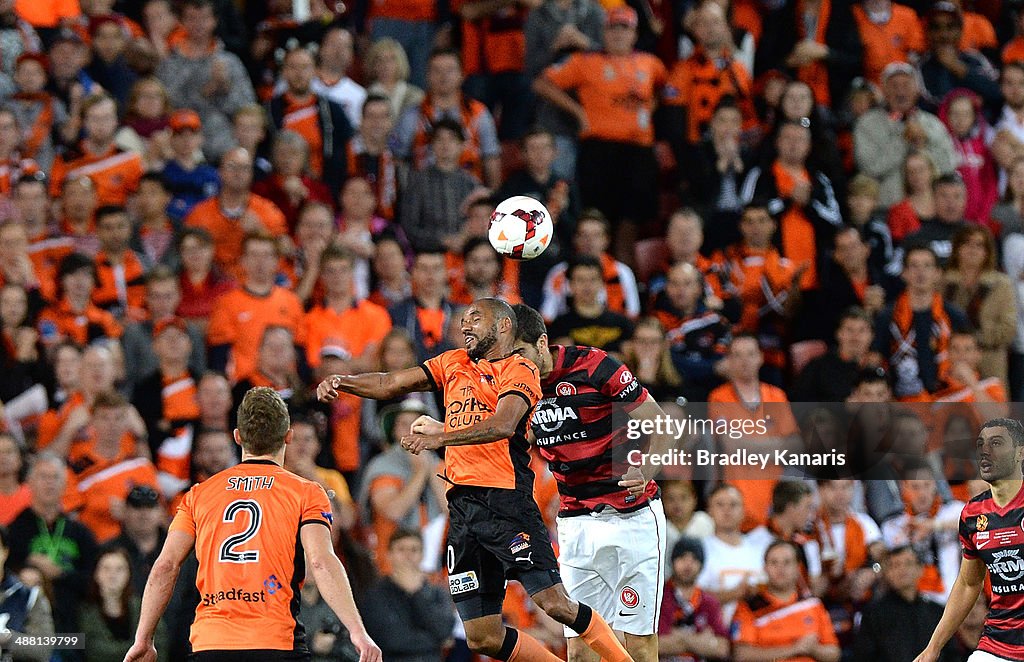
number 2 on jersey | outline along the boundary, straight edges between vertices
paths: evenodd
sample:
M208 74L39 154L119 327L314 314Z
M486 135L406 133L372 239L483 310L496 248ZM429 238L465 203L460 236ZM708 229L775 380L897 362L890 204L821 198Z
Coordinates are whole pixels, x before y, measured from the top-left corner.
M260 555L259 550L236 551L236 547L243 545L257 534L262 522L262 512L259 503L253 500L236 500L229 504L225 510L223 517L223 523L233 523L240 512L247 511L249 515L249 524L246 530L241 533L227 537L220 546L219 557L219 562L240 563L258 562Z

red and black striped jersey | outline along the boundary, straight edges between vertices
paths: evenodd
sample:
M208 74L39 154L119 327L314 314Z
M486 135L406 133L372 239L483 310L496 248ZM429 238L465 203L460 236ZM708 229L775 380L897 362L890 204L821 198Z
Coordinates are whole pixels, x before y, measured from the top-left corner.
M634 409L647 398L647 391L625 365L602 350L583 346L552 346L555 355L553 371L541 380L542 398L535 408L530 424L537 446L556 480L560 496L559 516L581 515L606 506L626 512L642 507L658 490L652 480L645 494L639 498L632 497L617 484L622 472L615 473L613 465L614 451L627 443L625 421L613 416L613 409L618 405L617 415L621 416Z
M992 597L982 636L977 648L1007 660L1024 660L1024 488L1005 507L999 508L992 497L991 491L986 491L970 500L963 509L960 518L959 535L965 559L981 559L986 565L992 589Z

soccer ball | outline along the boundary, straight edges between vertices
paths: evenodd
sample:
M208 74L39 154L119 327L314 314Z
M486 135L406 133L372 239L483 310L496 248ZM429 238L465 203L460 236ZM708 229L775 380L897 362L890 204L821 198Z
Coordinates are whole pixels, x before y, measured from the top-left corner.
M505 257L516 260L529 260L537 257L547 248L551 241L553 230L553 222L550 214L544 205L536 199L526 196L515 196L502 201L491 215L488 233L488 239L495 250Z

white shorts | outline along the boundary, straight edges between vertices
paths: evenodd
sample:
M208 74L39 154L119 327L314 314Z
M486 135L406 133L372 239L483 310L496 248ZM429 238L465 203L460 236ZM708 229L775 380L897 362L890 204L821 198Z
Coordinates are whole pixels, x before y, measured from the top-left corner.
M630 513L620 513L610 508L600 513L558 518L559 561L561 578L569 596L591 607L615 630L640 636L656 634L665 579L666 525L661 499L649 501L649 506ZM566 627L565 637L577 637L575 632Z
M1006 658L999 657L986 651L976 650L969 657L967 662L1008 662Z

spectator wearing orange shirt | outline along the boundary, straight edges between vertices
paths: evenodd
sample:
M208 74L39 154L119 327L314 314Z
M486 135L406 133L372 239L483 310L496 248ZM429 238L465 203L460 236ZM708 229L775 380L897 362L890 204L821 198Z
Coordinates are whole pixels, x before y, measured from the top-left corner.
M309 366L319 366L321 349L326 345L343 346L364 369L371 369L369 363L379 343L391 329L392 322L386 308L356 296L353 278L355 260L351 254L330 246L321 256L319 273L324 292L323 301L306 314L303 321L306 338L306 355Z
M637 225L653 221L657 213L657 164L653 150L654 132L652 117L667 76L664 65L654 56L633 51L637 36L637 14L631 7L618 7L607 14L605 34L605 51L601 53L575 53L562 63L549 67L534 83L534 92L577 118L580 124L580 141L577 174L583 205L600 208L615 226L616 254L621 261L632 262ZM569 95L573 90L578 94L579 102Z
M696 37L696 46L691 56L677 62L669 73L664 93L666 106L679 108L684 112L685 142L692 146L701 141L720 102L727 96L732 98L734 104L741 112L743 122L749 129L756 120L752 94L750 70L735 56L736 49L723 7L714 0L706 0L694 13L692 29Z
M206 229L214 238L215 262L220 269L229 274L239 277L238 263L242 250L243 239L248 233L265 232L275 237L286 234L287 227L284 215L272 202L251 192L253 176L253 156L242 147L227 151L220 164L221 190L217 195L197 204L185 219L185 225Z
M280 75L286 86L285 91L273 97L267 106L272 126L276 131L291 130L303 137L309 146L308 167L312 176L328 185L336 196L344 179L346 168L346 146L354 131L341 105L313 91L312 85L316 72L316 65L313 55L305 49L297 48L286 53Z
M93 303L112 314L118 319L137 318L144 315L145 301L145 272L148 265L143 260L129 245L132 237L132 226L126 210L121 206L108 205L99 208L96 213L97 235L100 240L100 250L95 259L98 284L92 295Z
M766 587L753 596L740 601L733 622L733 659L739 662L754 662L767 659L789 662L839 662L841 653L831 619L818 598L801 596L798 586L801 571L797 547L793 543L779 540L771 544L765 553L765 572L768 579Z
M393 305L389 310L393 326L405 329L414 340L418 360L423 361L452 347L445 335L456 309L448 297L448 282L445 255L440 249L420 251L416 254L411 272L412 295Z
M31 502L31 492L27 484L21 480L24 471L25 457L17 440L7 432L0 432L0 525L7 527Z
M466 242L462 253L463 266L460 276L454 284L451 297L453 302L460 305L468 305L478 299L488 297L497 297L511 304L519 303L520 299L516 284L503 279L503 265L501 257L493 248L485 237L473 237Z
M279 258L276 240L265 234L250 234L243 240L241 264L246 274L242 286L224 295L216 302L208 330L209 364L213 369L221 371L228 369L228 374L236 379L246 376L254 370L259 346L265 329L272 325L283 326L292 332L299 344L305 343L301 327L302 305L298 297L291 292L274 284Z
M0 222L0 286L11 285L23 288L30 298L31 307L34 313L45 304L46 300L55 300L56 286L52 272L39 269L31 259L27 234L24 227L17 221Z
M796 78L808 84L813 90L815 102L826 107L841 103L853 79L862 73L863 47L848 0L803 0L799 2L788 2L768 12L763 22L763 34L757 48L754 72L755 77L781 65Z
M54 29L63 25L69 25L82 14L77 0L15 0L14 6L17 14L37 29Z
M58 302L44 309L39 317L38 325L41 341L48 347L64 340L71 340L81 346L103 337L119 338L122 334L122 327L111 314L92 304L92 295L97 283L96 270L92 259L73 252L61 261L57 275L60 286L60 298Z
M95 182L97 189L97 200L100 205L124 205L130 192L135 190L143 173L141 157L136 153L123 150L116 146L115 137L118 126L117 106L113 98L104 93L91 96L82 103L84 138L75 149L58 156L54 161L51 174L51 195L55 196L59 194L66 180L72 180L82 176L88 176Z
M910 7L887 0L867 0L851 8L864 49L864 77L876 84L880 83L882 70L891 62L905 62L910 60L912 54L919 55L925 51L925 40L919 17L915 11Z

